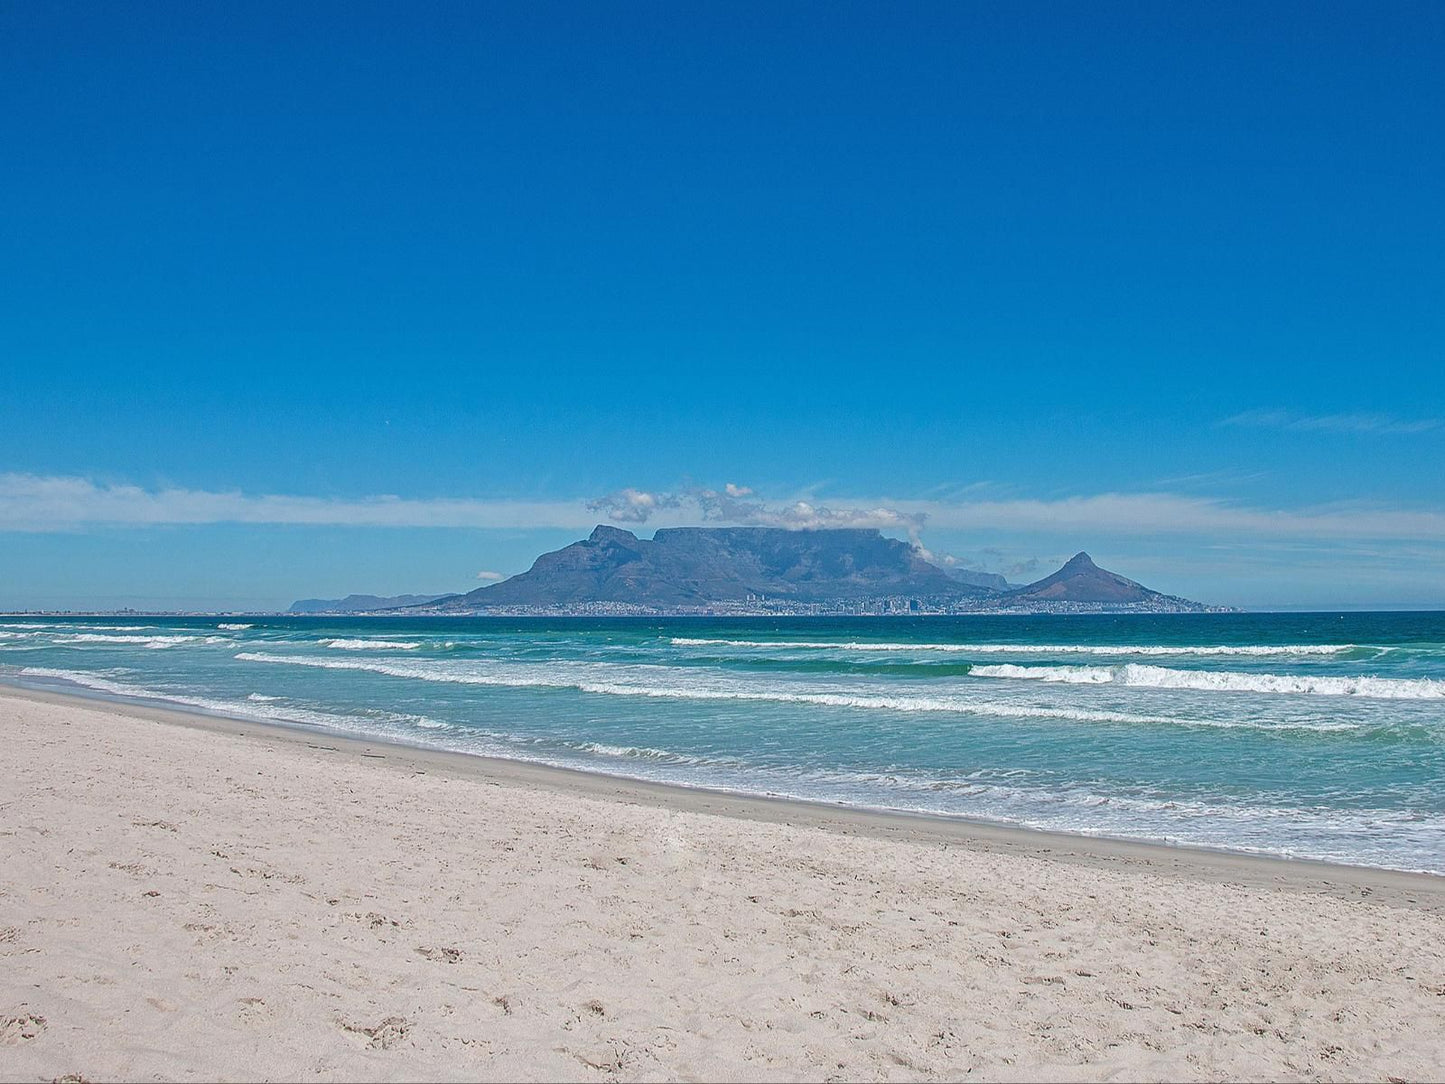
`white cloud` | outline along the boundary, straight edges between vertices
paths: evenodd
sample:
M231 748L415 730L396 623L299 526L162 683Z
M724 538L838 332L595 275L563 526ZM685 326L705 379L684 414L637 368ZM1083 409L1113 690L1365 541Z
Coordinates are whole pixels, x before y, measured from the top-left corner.
M1304 415L1285 410L1251 410L1223 419L1219 424L1232 427L1271 429L1286 431L1394 435L1411 435L1435 430L1445 426L1445 419L1435 418L1403 419L1384 414L1372 413L1346 413L1322 415Z
M495 582L507 578L504 574L494 571L488 571L485 570L477 572L476 577L478 580Z
M678 506L694 506L701 519L711 522L753 526L772 526L796 529L843 528L876 528L886 530L904 530L916 533L927 519L927 511L904 512L884 505L869 507L836 507L807 500L797 500L779 505L771 504L754 496L750 488L730 484L721 492L698 488L680 496Z
M1016 531L1058 535L1082 542L1097 536L1190 534L1207 538L1360 539L1445 542L1445 511L1357 503L1274 509L1169 493L1107 493L1050 500L942 501L850 500L827 503L805 499L777 503L705 489L662 495L628 488L598 500L525 501L477 498L409 499L386 495L349 499L167 488L150 490L132 485L109 485L82 478L0 473L0 531L63 531L90 527L237 523L388 527L553 529L588 530L598 519L669 526L703 523L791 527L874 527L915 537L920 529L963 531Z
M65 530L97 525L129 526L235 523L397 527L533 527L582 528L594 521L583 501L536 502L463 498L407 499L385 494L354 499L275 495L249 495L236 491L211 491L176 488L149 490L132 485L108 485L83 478L9 473L0 475L0 530L33 531Z
M631 488L626 488L590 501L585 505L589 511L596 512L615 522L645 523L658 511L678 507L678 497L667 494L655 494Z
M930 528L965 530L1020 530L1081 536L1089 534L1150 534L1247 535L1258 537L1425 539L1445 541L1445 513L1436 510L1400 508L1362 503L1345 503L1294 509L1267 509L1224 501L1165 493L1108 493L1054 500L1019 500L928 505L924 508ZM902 501L904 511L914 507Z

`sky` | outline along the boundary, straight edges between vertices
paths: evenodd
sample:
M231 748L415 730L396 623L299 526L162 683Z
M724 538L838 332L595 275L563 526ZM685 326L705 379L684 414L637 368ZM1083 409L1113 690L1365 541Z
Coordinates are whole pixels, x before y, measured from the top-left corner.
M1101 564L1167 592L1248 608L1445 607L1445 7L1437 3L599 4L87 4L18 0L0 6L0 608L269 609L306 596L470 590L608 521L641 532L682 523L875 526L917 542L938 560L1033 580L1083 548Z

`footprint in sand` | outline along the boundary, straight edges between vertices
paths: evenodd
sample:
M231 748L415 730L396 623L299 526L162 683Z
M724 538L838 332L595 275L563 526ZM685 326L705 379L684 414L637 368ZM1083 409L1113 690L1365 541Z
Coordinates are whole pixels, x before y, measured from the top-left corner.
M432 961L452 964L459 963L463 956L462 952L458 949L450 947L440 947L420 946L414 951Z
M384 1019L377 1025L370 1027L339 1021L339 1026L346 1032L364 1037L368 1040L367 1046L372 1048L387 1049L403 1041L408 1034L411 1026L409 1021L399 1016L392 1016Z
M267 1021L274 1015L263 998L251 996L237 999L239 1010L237 1014L239 1021L245 1024L254 1025L262 1024Z
M47 1024L45 1017L29 1013L22 1013L18 1015L0 1017L0 1045L17 1045L34 1039L46 1030Z

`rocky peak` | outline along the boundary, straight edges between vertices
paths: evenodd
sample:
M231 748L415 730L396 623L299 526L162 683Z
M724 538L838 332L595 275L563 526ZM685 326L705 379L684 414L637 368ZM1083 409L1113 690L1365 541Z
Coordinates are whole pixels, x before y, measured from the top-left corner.
M587 540L592 543L608 543L634 549L638 547L640 541L636 535L629 531L611 526L598 524Z

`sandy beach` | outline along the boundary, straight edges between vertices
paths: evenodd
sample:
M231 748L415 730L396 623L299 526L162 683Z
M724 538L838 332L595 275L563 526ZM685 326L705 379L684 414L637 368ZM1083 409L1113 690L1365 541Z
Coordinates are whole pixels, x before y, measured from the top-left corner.
M154 709L6 689L0 695L5 760L0 865L0 1076L6 1079L555 1079L1429 1079L1445 1074L1445 885L1440 878L1104 841L682 790Z

